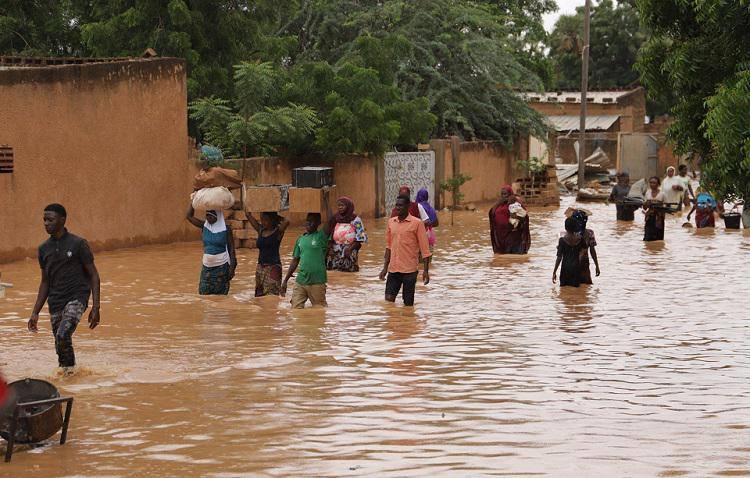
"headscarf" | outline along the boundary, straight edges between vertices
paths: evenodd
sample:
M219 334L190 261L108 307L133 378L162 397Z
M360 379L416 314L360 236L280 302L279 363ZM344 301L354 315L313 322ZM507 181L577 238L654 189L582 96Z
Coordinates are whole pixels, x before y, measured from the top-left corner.
M672 166L667 167L667 174L663 180L661 186L661 190L664 194L666 203L681 203L685 193L685 190L674 190L672 186L682 186L682 179L676 173L676 169ZM668 174L670 169L675 173L671 178Z
M223 211L219 210L210 210L206 213L212 212L216 214L217 218L216 222L211 225L207 219L204 223L204 227L208 230L213 233L219 233L227 230L224 216Z
M354 203L350 197L342 196L336 201L345 204L345 210L343 214L337 212L334 216L335 223L351 223L356 217L355 211L355 207Z
M437 221L437 216L436 212L429 202L429 194L426 188L423 188L418 191L416 198L416 202L423 207L431 222L434 223Z
M588 216L585 212L579 209L572 214L570 218L574 220L576 224L576 228L574 232L581 233L585 233Z
M513 196L514 194L512 187L509 183L501 187L501 192L507 192L509 196Z
M700 192L697 197L697 207L704 209L715 209L717 206L717 202L710 193L704 192Z

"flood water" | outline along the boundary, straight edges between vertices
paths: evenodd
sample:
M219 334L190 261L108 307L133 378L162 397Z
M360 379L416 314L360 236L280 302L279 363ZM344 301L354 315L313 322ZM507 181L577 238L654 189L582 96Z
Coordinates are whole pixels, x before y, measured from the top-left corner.
M526 257L494 257L490 248L486 212L457 213L453 228L448 215L442 216L430 286L419 286L414 310L383 302L384 285L377 278L383 258L384 220L364 221L371 239L360 258L362 270L357 274L330 273L327 309L292 311L286 299L253 299L255 251L241 249L237 276L229 298L200 298L196 293L201 254L199 242L98 253L96 258L102 279L102 325L93 332L81 325L74 338L80 370L68 379L56 375L56 357L46 314L36 336L24 330L35 296L40 272L34 260L0 266L4 280L16 286L0 304L0 369L10 381L28 376L50 380L75 399L68 444L18 449L11 464L0 464L0 476L41 477L205 476L209 477L472 476L750 476L750 331L748 327L750 236L722 227L707 233L680 228L684 218L668 217L665 243L643 244L643 215L632 224L614 222L614 206L585 205L594 212L588 225L596 231L602 273L593 286L562 290L551 282L555 248L568 198L561 208L532 211L532 249ZM285 269L298 230L290 230L283 245Z

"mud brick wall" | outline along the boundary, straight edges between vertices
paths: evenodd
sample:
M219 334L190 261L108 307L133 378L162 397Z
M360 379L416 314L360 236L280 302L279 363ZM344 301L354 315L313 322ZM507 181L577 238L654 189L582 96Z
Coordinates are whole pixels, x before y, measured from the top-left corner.
M36 247L47 238L42 223L43 208L47 203L60 202L68 209L68 230L88 239L95 250L175 241L196 237L183 217L196 168L188 160L186 80L185 62L179 59L155 58L52 66L14 67L0 70L0 144L13 149L13 172L0 174L0 262L36 256Z

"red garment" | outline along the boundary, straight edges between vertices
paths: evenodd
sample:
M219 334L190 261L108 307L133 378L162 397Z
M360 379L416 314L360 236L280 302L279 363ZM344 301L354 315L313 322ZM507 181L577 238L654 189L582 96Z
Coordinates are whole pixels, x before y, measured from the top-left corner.
M698 207L696 210L695 220L697 228L715 227L715 219L713 209L709 208L702 208Z
M414 202L410 200L408 212L411 215L421 220L421 216L419 212L419 208L418 203ZM399 188L399 195L411 198L411 191L409 187L404 185ZM397 217L398 215L396 208L394 208L391 213L391 217Z
M510 217L509 208L510 203L498 205L494 210L491 210L489 215L491 239L493 250L496 254L505 254L510 253L523 254L527 253L530 247L530 238L529 221L528 216L521 218L519 224L515 230L509 221Z
M421 219L418 203L411 201L408 209L409 215L411 215L419 219ZM398 215L397 209L394 207L391 214L391 217L397 217Z

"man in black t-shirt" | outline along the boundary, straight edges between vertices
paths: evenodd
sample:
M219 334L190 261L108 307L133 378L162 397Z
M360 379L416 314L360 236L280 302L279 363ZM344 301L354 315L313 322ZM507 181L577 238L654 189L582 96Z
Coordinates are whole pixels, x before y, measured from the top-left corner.
M38 332L38 316L45 302L48 303L59 366L63 368L64 373L70 373L75 364L75 356L72 343L72 336L80 320L88 305L89 295L92 295L92 307L88 320L90 329L95 328L100 322L99 308L100 278L94 263L93 255L85 239L69 233L65 227L67 213L64 207L58 204L51 204L44 209L44 227L50 238L39 247L38 256L42 276L36 303L28 323L28 329L33 332Z

